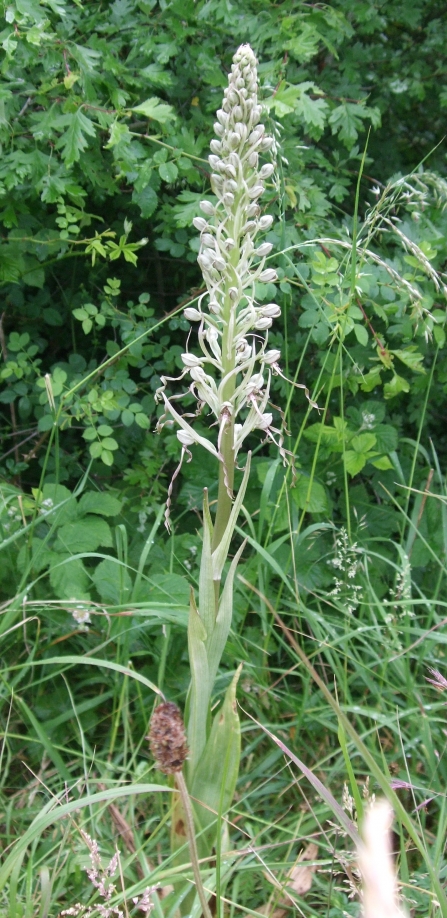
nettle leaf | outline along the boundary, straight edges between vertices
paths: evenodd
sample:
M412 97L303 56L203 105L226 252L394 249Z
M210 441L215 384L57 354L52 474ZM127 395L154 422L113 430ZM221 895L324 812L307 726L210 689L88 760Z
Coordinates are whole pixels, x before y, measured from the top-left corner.
M172 106L163 102L157 97L151 97L139 105L131 109L134 112L142 114L149 118L157 121L162 124L163 124L176 119L176 114Z
M57 147L62 149L62 156L67 166L71 165L79 160L82 152L87 148L88 144L87 137L96 137L96 130L91 120L84 115L79 108L71 118L71 122L69 128L62 136L58 142Z
M122 502L108 492L90 491L83 494L78 505L78 513L83 515L89 513L97 514L105 516L115 516L119 514L122 506Z
M55 548L59 550L75 553L96 551L100 546L110 548L113 544L112 535L109 525L102 519L91 516L87 516L80 520L67 523L60 527L58 531L58 537Z

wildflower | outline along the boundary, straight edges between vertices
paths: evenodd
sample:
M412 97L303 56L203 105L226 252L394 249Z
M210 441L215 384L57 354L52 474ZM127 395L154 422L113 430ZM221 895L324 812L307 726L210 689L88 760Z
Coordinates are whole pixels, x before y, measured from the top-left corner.
M88 630L87 626L91 623L91 619L89 609L85 604L79 604L71 610L72 617L74 618L76 623L80 625L83 630Z
M216 138L211 141L211 187L217 199L216 205L206 200L201 202L202 217L196 217L193 222L200 235L200 250L198 260L207 290L199 299L196 307L187 307L184 314L186 319L198 327L198 341L202 356L186 353L182 355L183 371L179 380L188 375L191 381L189 391L198 401L197 416L204 407L214 418L216 436L214 440L197 434L189 420L195 414L181 415L173 407L173 400L184 397L179 395L168 398L165 391L170 377L163 377L156 398L164 403L165 412L159 421L158 430L172 416L179 428L177 435L182 447L182 461L190 446L200 443L224 465L228 491L231 496L232 476L229 470L248 435L257 430L277 444L284 461L283 434L272 427L273 415L266 411L269 400L272 373L281 373L278 364L280 351L267 350L268 330L281 311L276 303L261 304L256 300L256 284L273 284L277 279L276 269L265 265L273 246L270 242L258 242L258 235L272 227L272 215L261 215L260 199L275 168L271 162L260 165L260 157L274 147L274 139L267 134L261 120L262 110L257 98L256 59L250 45L242 45L235 54L227 88L214 127Z

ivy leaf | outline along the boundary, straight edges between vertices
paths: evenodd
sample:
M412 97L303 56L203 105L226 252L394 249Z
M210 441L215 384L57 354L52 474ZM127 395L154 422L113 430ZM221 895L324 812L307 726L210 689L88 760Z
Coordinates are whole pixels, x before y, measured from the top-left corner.
M88 144L87 136L93 138L96 134L95 128L91 120L84 115L79 108L71 118L70 126L57 143L58 148L62 147L62 156L67 166L71 166L80 159L81 153L87 148Z
M164 103L157 97L151 97L139 105L131 109L134 112L142 114L151 119L163 124L176 119L176 113L171 105Z

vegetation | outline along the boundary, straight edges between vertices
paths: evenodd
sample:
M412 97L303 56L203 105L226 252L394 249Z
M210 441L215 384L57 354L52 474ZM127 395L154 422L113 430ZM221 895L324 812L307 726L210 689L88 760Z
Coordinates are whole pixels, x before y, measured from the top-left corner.
M2 454L0 458L1 816L0 917L57 918L61 915L101 916L250 915L360 916L361 909L356 850L373 795L386 796L395 813L393 844L404 906L416 918L447 916L446 859L445 653L447 525L445 410L445 254L447 183L443 140L446 27L442 4L429 0L377 5L349 0L310 5L294 0L196 0L10 0L3 7L0 190L2 308L0 317ZM237 226L242 191L218 183L225 117L213 127L238 45L248 42L258 58L258 94L269 143L259 147L243 178L253 200L244 239L261 230L255 264L244 245L221 247ZM184 711L190 753L184 770L157 768L149 751L148 724L161 697ZM234 340L234 356L218 337L230 324L232 290L220 283L230 263L237 277L251 271L251 284L236 300L261 365ZM226 626L207 643L194 616L211 598ZM215 404L210 377L198 378L208 349L215 379L235 374ZM205 254L218 238L223 267ZM225 587L219 596L208 578L212 566ZM238 359L250 393L241 401ZM233 439L235 410L245 428ZM233 442L242 452L234 469Z

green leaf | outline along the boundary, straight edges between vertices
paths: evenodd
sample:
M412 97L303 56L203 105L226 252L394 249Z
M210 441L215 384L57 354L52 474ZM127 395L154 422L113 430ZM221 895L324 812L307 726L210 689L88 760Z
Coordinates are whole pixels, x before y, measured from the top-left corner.
M171 105L164 103L157 97L152 97L132 109L132 111L144 115L149 118L157 121L162 124L163 124L176 119L176 114Z
M205 838L201 834L198 839L199 851L208 852L215 844L218 814L224 815L231 806L236 786L239 771L241 744L241 732L236 700L236 689L241 669L240 666L226 692L222 707L215 714L207 743L190 783L190 794L195 802L195 809L201 829L205 829Z
M138 191L134 190L132 194L132 201L139 206L141 213L144 218L149 218L153 214L157 207L158 199L156 192L150 185L146 185L142 190Z
M362 345L365 346L368 344L369 336L366 328L362 325L355 324L353 330L358 342Z
M81 559L72 559L68 556L61 560L58 564L53 563L50 570L50 583L58 598L74 599L78 598L81 593L85 594L90 585L90 579Z
M104 519L86 516L82 519L64 524L58 530L58 537L55 545L55 549L61 551L68 551L74 554L84 552L95 552L100 546L111 548L113 544L112 536L110 528Z
M302 474L299 473L295 486L291 491L292 498L299 508L311 513L322 513L327 512L329 507L328 500L324 486L317 481L311 480Z
M79 515L90 513L106 516L115 516L119 514L122 506L122 502L111 494L104 491L88 491L83 494L78 504L78 511Z
M158 169L160 176L165 182L169 183L173 183L177 179L178 175L178 168L174 162L161 163Z
M87 137L95 137L96 133L95 127L90 119L86 117L79 108L74 115L70 116L70 126L57 143L57 148L62 148L62 156L66 166L71 166L80 159L81 153L88 147L88 141Z
M113 558L103 560L96 568L92 578L101 600L101 601L115 605L126 603L130 598L132 587L132 581L129 573L127 569L123 564Z
M368 454L351 450L347 450L343 457L345 467L348 472L353 476L359 473L365 466L368 460Z
M410 389L410 385L408 381L397 374L395 374L390 382L387 382L384 386L384 396L387 400L395 397L399 394L403 392L408 392Z
M150 426L150 420L148 416L141 412L135 413L135 421L140 428L148 430Z

